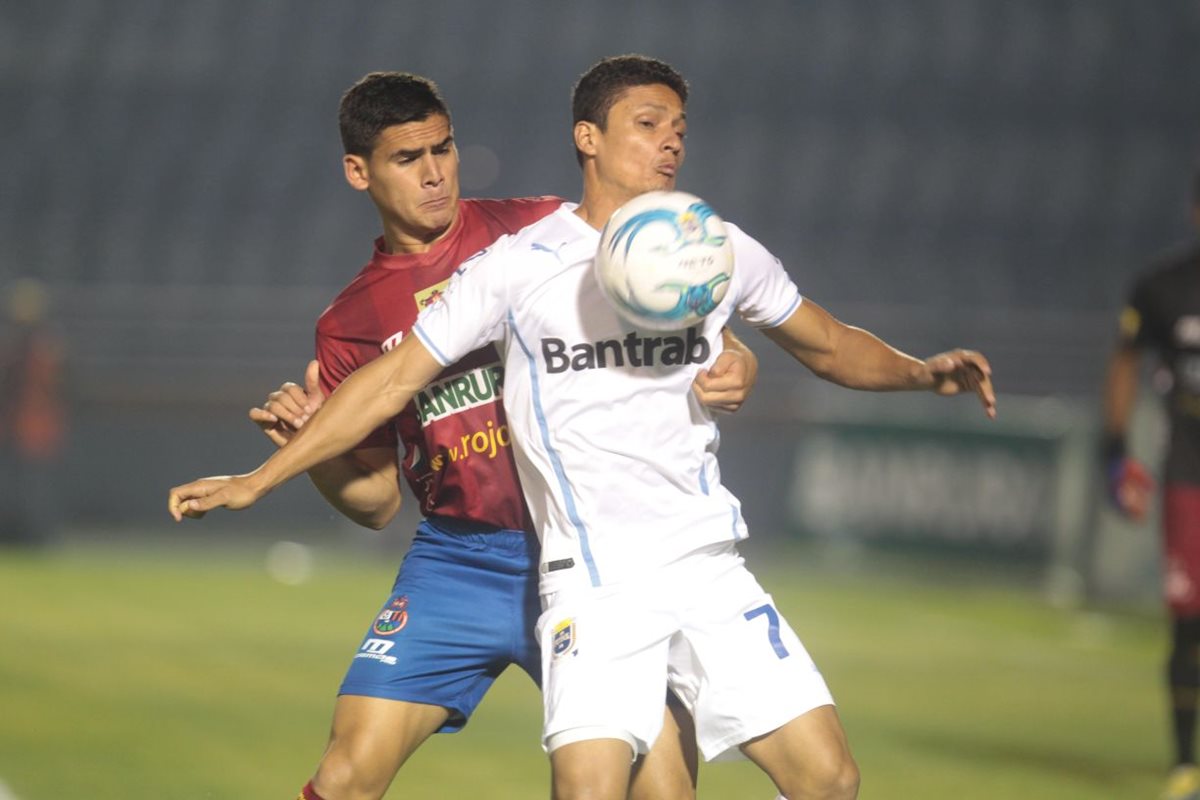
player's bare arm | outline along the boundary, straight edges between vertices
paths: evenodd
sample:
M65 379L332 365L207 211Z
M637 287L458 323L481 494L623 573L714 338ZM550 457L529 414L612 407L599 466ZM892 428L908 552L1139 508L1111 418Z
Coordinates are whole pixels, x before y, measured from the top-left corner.
M312 483L330 505L356 524L375 530L381 530L396 516L402 504L397 455L395 447L374 447L356 449L310 468L307 473Z
M384 355L354 372L288 442L255 471L241 475L207 478L173 488L169 494L168 510L178 522L185 516L198 517L214 508L225 507L234 510L248 507L274 488L313 466L349 450L370 432L401 411L416 392L436 376L442 368L416 338L411 338Z
M784 323L777 327L764 329L764 333L818 376L848 388L876 391L925 390L948 396L971 391L978 396L986 414L991 418L996 417L996 402L989 363L982 354L970 350L956 349L921 360L895 349L866 330L842 323L816 304L806 299Z
M1135 347L1121 344L1115 348L1109 358L1103 398L1103 414L1104 432L1106 436L1118 436L1124 438L1136 399L1138 379L1140 368L1140 353Z
M1140 352L1133 343L1121 342L1114 349L1109 358L1103 397L1103 454L1106 489L1110 502L1125 516L1136 521L1144 520L1150 508L1154 491L1154 482L1144 464L1130 457L1126 449L1126 438L1130 421L1136 401L1140 369Z
M749 396L757 379L758 359L751 349L728 328L722 328L722 335L724 348L710 368L700 370L693 383L693 391L701 403L715 411L732 413L738 411Z
M361 447L314 466L306 472L313 484L330 505L356 524L378 530L386 526L400 509L402 501L396 452L394 447ZM278 448L284 446L291 438L324 403L325 397L320 387L319 362L314 359L307 366L303 387L293 382L286 382L269 394L263 406L250 409L249 417Z

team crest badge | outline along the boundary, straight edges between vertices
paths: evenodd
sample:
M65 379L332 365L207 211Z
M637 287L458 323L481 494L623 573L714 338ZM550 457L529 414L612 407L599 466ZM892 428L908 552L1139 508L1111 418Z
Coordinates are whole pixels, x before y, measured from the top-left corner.
M375 634L384 636L393 635L404 628L408 620L407 606L409 601L405 594L389 602L376 618L372 629Z
M559 658L574 651L576 643L576 632L573 618L569 618L555 626L552 639L552 653L554 658Z
M426 288L413 295L419 312L437 302L443 295L445 289L449 282L449 278L432 286Z

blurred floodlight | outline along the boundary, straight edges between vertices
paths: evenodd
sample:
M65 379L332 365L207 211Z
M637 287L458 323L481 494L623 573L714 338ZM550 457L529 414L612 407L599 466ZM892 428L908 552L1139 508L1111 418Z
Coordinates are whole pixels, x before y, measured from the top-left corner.
M266 556L265 567L268 574L275 580L286 585L299 585L309 580L313 574L314 561L311 549L305 545L288 541L279 541L269 547Z

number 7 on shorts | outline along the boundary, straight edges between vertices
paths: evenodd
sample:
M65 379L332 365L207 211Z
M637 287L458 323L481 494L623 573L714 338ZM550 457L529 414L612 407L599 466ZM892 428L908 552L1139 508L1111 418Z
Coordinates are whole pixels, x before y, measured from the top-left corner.
M781 659L789 657L789 653L780 636L780 622L778 612L769 604L765 604L744 613L744 618L749 621L759 616L766 615L768 622L768 638L777 656Z

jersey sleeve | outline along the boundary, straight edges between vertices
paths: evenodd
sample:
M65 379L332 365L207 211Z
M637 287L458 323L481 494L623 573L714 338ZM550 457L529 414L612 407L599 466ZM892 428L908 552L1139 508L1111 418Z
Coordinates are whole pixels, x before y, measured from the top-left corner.
M736 309L739 316L749 325L759 328L769 328L778 326L791 316L803 301L799 290L782 266L781 262L760 243L730 223L726 223L732 242L735 259L734 282L736 289Z
M449 366L480 347L504 339L508 315L510 288L507 284L509 251L502 244L482 251L469 259L457 269L439 300L421 312L411 331L442 366Z
M335 337L329 335L318 325L316 336L316 356L319 366L319 379L322 393L327 397L356 369L361 365L355 356L355 352ZM381 447L395 448L399 441L393 424L389 421L369 434L354 449Z

